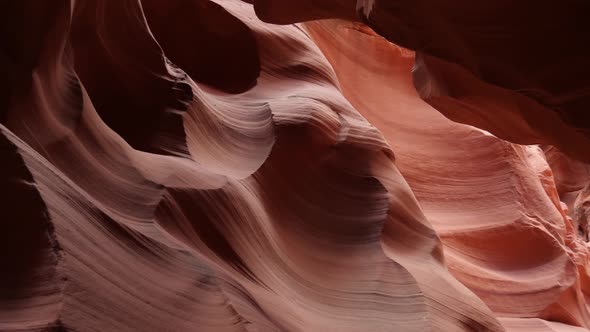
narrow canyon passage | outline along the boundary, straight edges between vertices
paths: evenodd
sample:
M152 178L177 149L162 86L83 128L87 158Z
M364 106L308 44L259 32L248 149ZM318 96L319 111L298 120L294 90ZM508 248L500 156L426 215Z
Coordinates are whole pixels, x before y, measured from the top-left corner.
M486 5L467 1L305 0L54 0L9 0L0 4L1 70L4 82L0 93L1 214L0 221L0 331L438 331L579 332L590 330L590 268L589 255L590 186L590 83L589 2L570 0L560 3L500 0Z

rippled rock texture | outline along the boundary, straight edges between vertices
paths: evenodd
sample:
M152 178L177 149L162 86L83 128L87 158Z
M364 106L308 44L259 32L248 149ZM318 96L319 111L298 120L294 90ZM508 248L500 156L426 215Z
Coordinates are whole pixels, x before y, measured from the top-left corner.
M572 332L590 329L589 293L590 143L587 111L590 96L587 2L574 0L558 4L501 1L479 6L467 1L255 0L79 0L13 0L0 3L1 25L0 153L2 157L0 225L0 331L453 331Z

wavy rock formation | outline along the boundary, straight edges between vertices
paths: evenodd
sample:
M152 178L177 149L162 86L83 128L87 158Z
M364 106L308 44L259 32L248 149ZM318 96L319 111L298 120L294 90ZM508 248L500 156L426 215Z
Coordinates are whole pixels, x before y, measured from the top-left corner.
M396 153L396 164L417 197L425 214L441 238L449 270L464 284L472 290L500 317L538 317L588 327L590 322L585 302L587 271L587 237L577 236L577 225L567 215L567 209L560 199L568 194L579 192L588 178L587 167L566 157L551 147L544 152L538 147L511 144L476 128L450 121L420 99L412 84L413 53L390 43L367 28L356 24L338 21L306 24L311 35L333 65L344 93L358 111L382 132ZM559 193L548 161L558 170ZM585 196L581 191L578 201Z
M353 1L280 1L198 0L184 1L122 0L52 1L19 0L1 3L2 72L6 83L0 95L0 149L3 165L0 190L5 205L0 209L0 331L586 331L590 324L586 295L590 290L587 246L590 203L589 168L578 148L564 149L563 143L579 138L574 135L558 142L541 130L537 141L558 146L525 146L507 142L483 130L449 120L421 99L412 82L412 65L424 66L412 53L393 44L353 19L359 6ZM344 18L294 25L288 23L332 17ZM522 124L518 119L502 128L509 132Z
M387 39L399 45L417 51L414 83L422 98L451 120L479 127L507 140L521 144L548 144L557 146L565 153L585 162L590 162L590 119L586 111L590 105L590 45L587 41L590 24L585 15L590 11L590 4L583 0L568 0L557 6L550 2L504 0L485 3L458 0L424 1L354 0L307 0L295 10L291 9L300 1L280 0L255 0L254 3L263 20L274 23L292 23L324 18L350 18L355 16L352 7L356 10L356 19L365 23Z

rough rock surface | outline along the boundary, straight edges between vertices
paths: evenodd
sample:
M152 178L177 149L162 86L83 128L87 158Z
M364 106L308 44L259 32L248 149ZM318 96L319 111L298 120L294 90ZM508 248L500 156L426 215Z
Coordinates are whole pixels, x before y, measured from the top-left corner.
M426 5L392 7L384 1L169 0L57 0L49 2L17 0L0 3L3 85L0 94L0 153L3 167L0 179L0 331L545 331L572 332L590 329L588 243L590 212L590 173L587 137L580 109L587 105L587 44L574 44L556 61L552 50L523 69L512 55L497 56L491 66L481 54L498 40L475 49L461 28L463 23L446 14L471 5L459 1L435 3L437 24L426 30L418 23L434 17L431 11L417 11ZM579 26L584 3L572 1L572 7L553 11L557 22L573 19L554 34ZM462 57L451 66L448 53L410 43L402 32L441 42ZM511 26L510 16L497 27L527 41L529 27ZM545 92L531 95L513 85L515 77ZM472 89L473 94L451 94L460 87ZM449 40L436 39L451 30L457 33ZM405 16L401 33L395 15ZM532 20L546 18L547 12L540 10ZM466 64L489 68L476 73ZM507 9L521 6L499 1ZM526 42L516 54L524 58ZM485 74L497 69L494 81ZM468 49L454 48L453 39ZM544 63L542 76L533 74ZM417 53L390 42L417 49Z

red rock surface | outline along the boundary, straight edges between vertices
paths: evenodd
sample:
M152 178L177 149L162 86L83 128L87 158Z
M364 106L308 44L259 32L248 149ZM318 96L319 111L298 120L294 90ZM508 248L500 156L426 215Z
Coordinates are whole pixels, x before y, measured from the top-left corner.
M52 1L19 0L0 3L3 83L0 96L0 152L2 159L0 226L0 331L545 331L572 332L590 329L588 250L590 202L587 129L582 110L587 103L587 44L580 41L584 2L564 3L553 11L554 25L539 28L549 39L569 31L552 49L533 58L532 27L512 24L527 6L502 1L474 13L473 5L457 1L427 5L378 1L355 1L196 0L186 1L122 0ZM530 17L533 25L549 16L548 5L542 2ZM492 28L514 49L485 53L498 44ZM513 14L498 20L498 7ZM415 53L390 42L419 50ZM571 38L575 43L560 49Z

